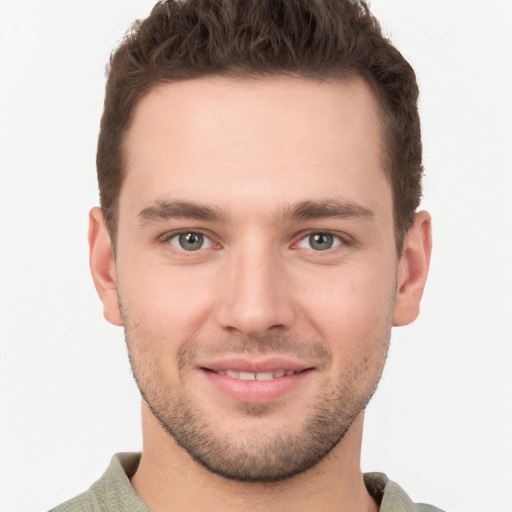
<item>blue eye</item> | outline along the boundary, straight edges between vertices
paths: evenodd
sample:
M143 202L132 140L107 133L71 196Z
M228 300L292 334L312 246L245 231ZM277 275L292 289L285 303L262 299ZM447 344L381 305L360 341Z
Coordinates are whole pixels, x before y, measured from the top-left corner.
M168 242L173 246L188 252L197 251L201 249L209 248L211 245L211 240L203 234L194 232L189 232L187 233L179 233L169 238Z
M303 238L299 243L298 246L302 248L311 249L317 251L325 251L340 245L343 243L342 239L339 237L330 233L324 232L315 232L317 233L312 233Z

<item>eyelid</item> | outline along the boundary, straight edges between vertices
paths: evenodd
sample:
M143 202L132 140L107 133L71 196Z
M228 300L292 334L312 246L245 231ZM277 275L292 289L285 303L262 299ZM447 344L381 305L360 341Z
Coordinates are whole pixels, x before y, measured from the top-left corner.
M323 251L316 251L313 249L308 249L318 253L327 252L341 246L348 245L351 243L351 237L345 233L340 232L327 229L311 229L306 231L302 232L297 236L295 241L292 245L292 247L297 247L299 243L306 239L310 236L314 234L325 234L330 235L339 240L339 243L330 248Z
M158 237L158 242L162 244L166 244L170 246L175 250L182 253L189 253L191 254L200 252L204 250L209 249L215 246L220 246L220 244L210 233L205 231L206 230L191 228L193 229L178 229L169 231ZM204 248L199 249L195 251L187 251L184 249L174 245L170 243L173 238L184 234L199 234L209 241L209 246Z
M313 234L328 234L338 239L341 242L332 248L324 251L325 252L340 246L354 244L353 239L348 235L346 233L327 229L308 229L310 230L303 231L294 237L295 239L291 246L294 248L302 241ZM169 241L176 236L184 234L195 233L200 234L210 241L211 246L206 248L205 249L215 246L220 247L222 244L208 231L198 228L193 228L191 229L178 229L167 232L159 236L157 240L159 243L171 245ZM171 246L180 252L187 253L187 252L192 253L195 251L186 251L175 246ZM200 249L194 252L200 252L204 249ZM311 249L312 251L320 253L323 251L315 251Z

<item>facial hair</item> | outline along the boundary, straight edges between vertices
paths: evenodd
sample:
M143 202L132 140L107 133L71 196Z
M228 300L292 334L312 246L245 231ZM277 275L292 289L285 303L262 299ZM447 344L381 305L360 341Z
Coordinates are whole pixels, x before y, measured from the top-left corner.
M352 364L334 379L329 371L333 363L331 355L321 342L302 340L281 334L255 340L239 337L213 341L191 340L180 349L177 360L178 386L172 385L165 376L158 355L152 351L151 341L136 326L130 323L130 315L123 309L126 340L133 374L143 399L164 430L198 463L217 475L240 482L267 483L285 480L313 467L326 457L342 440L354 421L365 408L377 387L386 359L390 335L390 324L383 329L381 338L374 340L371 354L361 353ZM201 408L191 390L186 387L186 372L200 357L218 357L226 354L291 354L300 360L314 361L314 367L324 374L320 393L302 416L297 418L297 428L293 432L274 429L239 431L234 423L232 433L222 432ZM241 403L237 406L244 417L263 421L279 404L261 404Z

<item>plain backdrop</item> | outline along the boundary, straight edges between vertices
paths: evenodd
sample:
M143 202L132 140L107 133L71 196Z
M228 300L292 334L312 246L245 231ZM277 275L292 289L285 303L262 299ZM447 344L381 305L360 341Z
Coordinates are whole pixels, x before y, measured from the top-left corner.
M45 0L0 0L0 509L4 512L42 512L86 489L103 472L114 452L140 450L139 397L127 363L122 330L106 324L88 272L87 210L98 202L95 172L95 151L104 85L104 68L110 53L132 21L149 13L152 0ZM374 0L371 6L391 38L416 69L420 86L426 175L423 207L432 212L435 240L431 271L420 318L411 326L394 330L391 352L379 390L368 408L362 461L363 471L380 470L402 485L415 501L429 502L452 512L512 512L512 370L511 318L512 314L512 99L512 4L511 0L461 1L417 0Z

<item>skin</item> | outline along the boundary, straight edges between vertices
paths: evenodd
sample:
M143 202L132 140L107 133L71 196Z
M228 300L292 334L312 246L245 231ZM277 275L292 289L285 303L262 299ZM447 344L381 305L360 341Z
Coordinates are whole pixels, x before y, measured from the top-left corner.
M417 318L431 251L430 216L420 211L404 241L403 254L396 254L391 187L382 167L381 139L376 100L363 80L339 83L284 77L238 81L215 77L159 86L140 101L127 140L127 176L119 197L119 224L115 259L101 210L94 208L90 215L91 270L108 322L125 327L132 367L143 396L143 457L131 484L152 510L248 510L377 510L377 506L365 490L359 465L364 409L379 380L386 357L392 325L404 325ZM275 393L275 384L247 383L241 396L234 383L214 375L211 368L233 357L239 362L264 366L272 356L305 369L284 392ZM281 463L290 440L288 456L310 440L313 420L325 418L324 447L306 445L319 457L290 478L281 477L292 470ZM207 464L169 434L169 428L184 429L192 425L219 449ZM206 243L196 251L185 251L180 244L179 232L203 234ZM312 245L311 233L333 235L334 246L323 251ZM231 462L258 483L237 481L235 475L226 475ZM275 482L263 483L273 473Z

